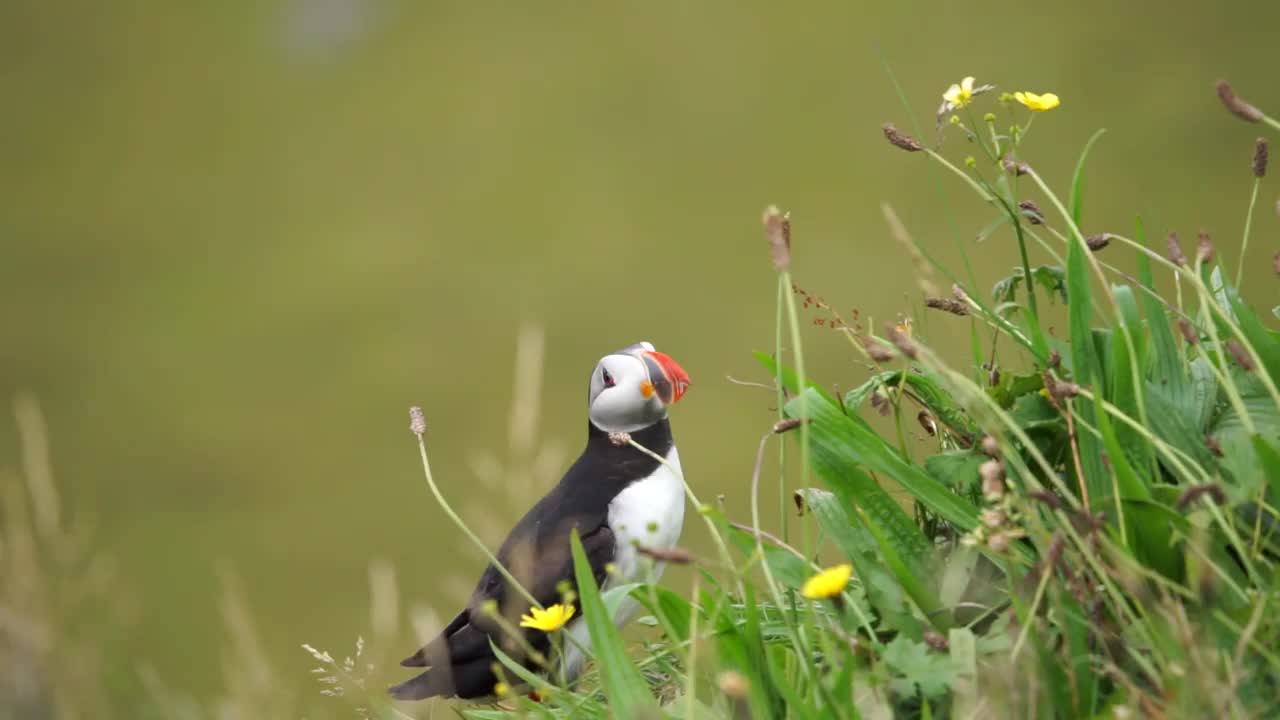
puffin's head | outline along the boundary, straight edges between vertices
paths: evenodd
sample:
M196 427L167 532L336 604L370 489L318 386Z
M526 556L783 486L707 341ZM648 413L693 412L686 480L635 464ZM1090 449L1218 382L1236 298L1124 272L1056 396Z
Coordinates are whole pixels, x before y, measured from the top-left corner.
M688 375L672 358L655 350L651 343L641 342L605 356L598 363L592 373L589 392L589 417L594 426L606 432L634 432L660 421L666 417L668 407L680 399L690 384Z

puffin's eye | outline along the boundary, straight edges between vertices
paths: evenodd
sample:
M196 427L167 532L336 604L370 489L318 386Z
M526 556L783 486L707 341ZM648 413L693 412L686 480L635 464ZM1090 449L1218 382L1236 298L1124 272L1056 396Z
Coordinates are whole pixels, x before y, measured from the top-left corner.
M603 368L601 370L603 383L605 388L610 388L615 386L615 381L608 371Z

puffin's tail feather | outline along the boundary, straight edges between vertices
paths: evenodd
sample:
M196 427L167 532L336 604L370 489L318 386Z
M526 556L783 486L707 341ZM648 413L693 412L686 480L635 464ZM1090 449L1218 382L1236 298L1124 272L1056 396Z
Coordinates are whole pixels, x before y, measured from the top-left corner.
M460 664L435 666L404 682L388 688L388 694L398 700L420 700L436 696L468 699L492 696L497 679L492 670L494 657L478 657Z

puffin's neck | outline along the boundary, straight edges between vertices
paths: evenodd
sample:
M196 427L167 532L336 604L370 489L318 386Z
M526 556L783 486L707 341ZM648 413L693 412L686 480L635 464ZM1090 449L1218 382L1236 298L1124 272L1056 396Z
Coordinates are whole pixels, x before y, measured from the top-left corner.
M674 444L670 424L667 418L663 419L639 430L628 433L632 440L662 457L666 456ZM628 446L615 446L609 437L609 433L599 428L588 419L588 448L597 447L604 447L628 451L639 452Z

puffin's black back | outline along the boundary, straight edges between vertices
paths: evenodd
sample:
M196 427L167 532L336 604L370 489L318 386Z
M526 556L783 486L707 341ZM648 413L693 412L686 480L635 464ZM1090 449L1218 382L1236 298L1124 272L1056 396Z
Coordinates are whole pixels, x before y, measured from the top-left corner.
M648 455L627 445L615 446L606 433L589 423L587 447L558 484L519 521L497 552L497 558L544 607L563 601L559 586L566 581L576 590L570 546L571 530L578 530L598 585L605 580L605 566L614 559L614 536L607 523L609 503L627 486L652 474L661 463ZM529 604L491 563L484 571L467 606L431 642L400 664L407 667L429 667L425 672L388 690L397 699L421 699L434 696L481 697L491 695L497 679L491 669L496 660L490 646L490 639L512 657L530 666L522 648L481 608L490 601L497 601L498 611L510 626L517 626L521 615L529 612ZM674 445L668 420L664 419L631 435L633 440L664 458ZM546 655L550 645L546 633L526 629L525 638L533 648Z

